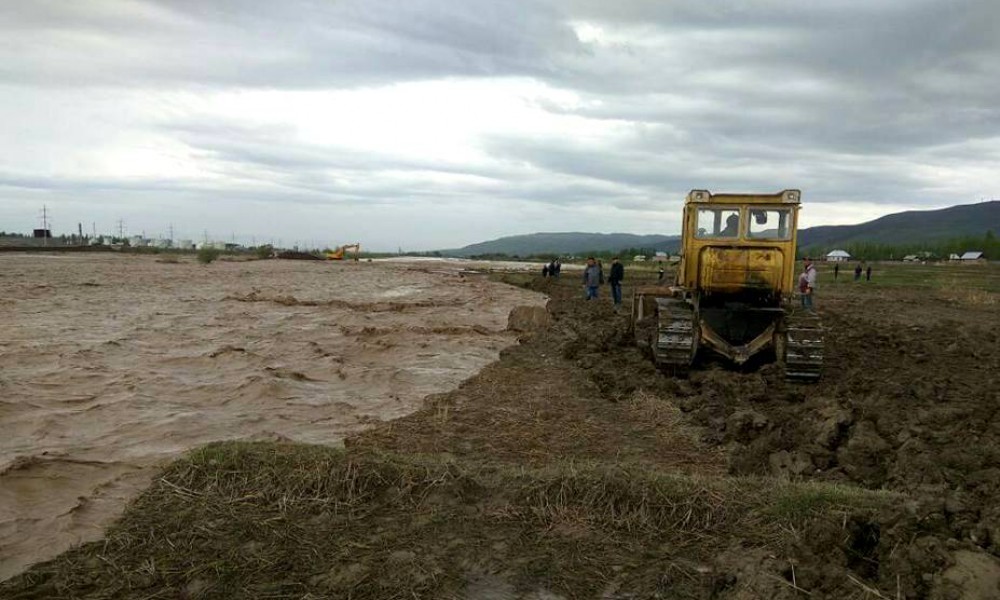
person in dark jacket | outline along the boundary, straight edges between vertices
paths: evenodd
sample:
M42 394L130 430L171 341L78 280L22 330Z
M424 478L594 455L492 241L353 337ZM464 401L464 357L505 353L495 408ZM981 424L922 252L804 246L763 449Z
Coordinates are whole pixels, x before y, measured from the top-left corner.
M872 268L869 264L866 269L865 275L866 281L870 281L871 280Z
M612 263L608 280L614 305L616 311L620 308L622 301L621 283L624 277L624 267L619 261L619 257L613 257Z

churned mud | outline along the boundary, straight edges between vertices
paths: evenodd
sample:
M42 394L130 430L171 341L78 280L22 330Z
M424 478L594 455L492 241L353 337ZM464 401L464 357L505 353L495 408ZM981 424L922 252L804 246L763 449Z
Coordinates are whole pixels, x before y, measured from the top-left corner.
M9 254L0 256L0 472L0 580L34 562L50 558L74 544L98 538L131 498L148 484L155 469L189 449L214 440L278 440L339 445L346 435L414 411L427 394L449 390L491 361L516 338L506 330L508 312L517 305L543 305L543 296L438 267L436 274L419 265L282 261L217 262L203 267L188 258L142 256Z

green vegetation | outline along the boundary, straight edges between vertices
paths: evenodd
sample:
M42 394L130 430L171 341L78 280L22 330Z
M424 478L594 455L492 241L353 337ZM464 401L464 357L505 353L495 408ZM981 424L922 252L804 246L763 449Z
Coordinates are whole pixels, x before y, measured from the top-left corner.
M863 275L860 282L853 281L853 271L857 262L840 263L839 278L833 279L834 263L818 263L822 286L841 285L909 287L940 291L949 294L967 294L977 292L984 292L992 294L1000 293L1000 264L958 264L945 262L922 264L918 263L880 262L872 263L873 272L872 281L866 282Z
M216 260L221 254L220 250L209 246L204 246L197 251L196 257L199 263L207 265Z
M899 260L908 255L924 256L928 252L931 258L946 259L952 254L960 255L968 251L982 251L987 258L995 260L1000 258L1000 240L993 231L986 231L983 235L964 236L933 242L919 242L904 244L890 244L874 242L855 242L835 247L847 251L851 256L860 260ZM821 256L836 248L830 246L811 246L800 249L800 255Z

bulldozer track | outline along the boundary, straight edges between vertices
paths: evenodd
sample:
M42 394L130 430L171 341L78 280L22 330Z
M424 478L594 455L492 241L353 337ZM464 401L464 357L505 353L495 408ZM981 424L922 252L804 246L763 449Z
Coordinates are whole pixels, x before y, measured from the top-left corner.
M820 378L823 362L823 334L822 325L818 316L800 311L789 313L786 317L787 338L785 356L785 379L791 381L813 382Z
M678 373L686 372L692 364L696 343L696 330L694 324L694 312L692 306L683 300L675 298L656 298L658 321L656 339L653 346L656 365L667 372Z

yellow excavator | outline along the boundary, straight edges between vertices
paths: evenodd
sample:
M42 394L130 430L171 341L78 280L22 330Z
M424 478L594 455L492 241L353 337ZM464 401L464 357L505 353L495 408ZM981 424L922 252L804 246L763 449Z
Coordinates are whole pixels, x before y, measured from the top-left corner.
M326 253L326 260L345 260L345 253L350 252L352 253L352 257L354 261L359 261L360 245L359 243L344 245Z
M674 285L637 287L633 292L632 323L640 345L648 345L659 368L672 373L684 373L695 363L700 351L711 351L740 366L755 357L776 361L784 366L785 378L794 381L818 381L823 364L823 339L821 323L815 313L796 307L793 298L796 279L795 264L797 228L801 191L788 189L777 194L714 194L703 189L689 192L684 205L681 260Z

